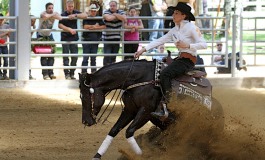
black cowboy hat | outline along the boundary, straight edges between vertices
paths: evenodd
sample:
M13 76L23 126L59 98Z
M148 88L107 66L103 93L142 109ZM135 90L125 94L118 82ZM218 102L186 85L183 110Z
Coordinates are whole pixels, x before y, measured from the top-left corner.
M191 12L191 8L188 4L181 2L177 2L179 3L175 6L177 7L173 7L174 10L177 10L187 15L189 20L191 21L195 21L195 17L194 16Z

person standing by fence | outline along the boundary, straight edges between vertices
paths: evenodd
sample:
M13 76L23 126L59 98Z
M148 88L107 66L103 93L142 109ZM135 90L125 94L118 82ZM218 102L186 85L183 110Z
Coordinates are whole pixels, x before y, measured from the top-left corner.
M124 34L124 40L127 41L138 41L140 40L139 35L139 29L144 29L143 24L141 19L134 18L136 19L126 19L124 23L125 30L126 29L130 29L130 31L126 31ZM133 43L135 44L129 43L128 44L124 44L124 53L134 53L138 50L139 44L140 43ZM129 10L128 17L136 17L137 15L137 13L136 8L132 7L130 7ZM133 56L125 56L124 59L132 59L135 57Z
M0 50L0 54L5 55L7 55L9 51L8 50L7 44L6 43L8 39L10 32L6 31L1 31L3 29L8 29L10 28L8 24L3 24L4 19L0 19ZM5 69L3 69L3 73L1 69L0 71L0 80L9 80L9 77L7 75L7 70ZM1 61L2 58L3 58L3 67L8 67L8 57L2 57L0 57L0 67L2 66ZM3 17L3 15L4 14L0 13L0 17Z
M35 19L33 15L30 15L31 19L31 30L34 29L36 29L36 24L35 26L36 21L36 17ZM30 68L29 71L29 80L35 80L37 79L33 77L31 73L32 73ZM31 31L31 41L35 41L36 38L32 38L32 37L34 33L34 31ZM31 59L30 63L33 63L31 61L33 60Z
M46 11L43 11L40 16L41 18L39 22L39 26L38 29L52 29L55 19L60 20L63 18L59 15L59 13L53 11L54 6L52 2L51 4L50 2L45 5ZM49 31L38 31L37 34L37 40L54 41L54 39L52 33ZM54 74L53 69L42 69L43 79L46 80L50 78L51 79L56 79L56 77ZM54 64L54 57L41 57L40 59L42 67L43 66L53 66ZM50 52L54 53L55 51L55 47L52 47L52 51ZM56 45L52 45L50 46L54 46Z
M89 41L100 41L102 36L101 32L83 32L82 37L83 37L83 41L88 41L88 43L83 44L83 54L96 54L98 51L98 43L90 44ZM83 28L87 30L96 30L105 29L106 27L105 23L102 20L98 19L87 19L83 20ZM91 4L88 9L89 9L89 17L96 17L98 10L99 12L100 6L97 6L97 4ZM90 66L96 66L96 56L90 56ZM85 56L83 57L82 66L88 66L88 64L89 56ZM93 73L97 70L94 68L93 68L91 69L91 73ZM87 69L82 69L82 73L87 73Z
M164 19L163 19L160 17L164 17L164 11L166 11L167 7L167 5L165 1L163 0L151 0L150 7L152 15L152 17L159 17L161 18L159 19L153 19L153 18L149 20L148 19L148 23L149 29L154 29L154 31L149 32L149 41L153 41L157 39L158 39L164 35L163 32L164 31L156 31L159 29L163 29L164 27Z
M87 14L86 14L74 9L74 1L72 0L67 0L66 3L66 11L65 11L60 15L62 16L66 16L69 18L67 19L63 19L59 21L59 26L57 26L61 29L63 29L63 32L61 32L61 41L78 41L79 37L78 36L78 32L74 29L77 29L77 18L81 18L83 19L87 18ZM63 54L69 54L69 52L72 54L78 54L78 45L76 44L62 44L62 48ZM64 69L65 79L69 80L73 79L76 79L74 75L75 69ZM76 66L77 60L79 58L75 57L71 57L71 61L70 65L72 66ZM63 65L65 66L69 66L69 57L63 57Z
M102 37L104 42L120 41L121 39L121 31L114 31L117 29L121 29L123 23L126 19L126 16L124 11L118 9L118 3L115 1L110 1L109 4L110 8L109 9L104 11L103 16L104 21L106 25L106 29L110 29L113 31L104 31ZM120 48L120 44L118 43L104 43L104 53L107 54L118 54L119 48ZM104 66L116 62L116 56L104 56L103 63Z

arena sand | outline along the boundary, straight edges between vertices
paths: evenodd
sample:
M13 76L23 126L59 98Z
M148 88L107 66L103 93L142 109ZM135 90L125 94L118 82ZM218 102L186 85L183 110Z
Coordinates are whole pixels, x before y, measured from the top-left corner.
M221 87L214 87L213 92L213 96L223 105L225 125L223 132L217 131L213 117L209 116L208 112L204 110L199 110L192 104L184 102L178 105L177 112L181 115L177 122L167 130L162 132L149 123L138 131L135 135L139 144L143 150L143 155L139 157L133 154L126 141L124 130L116 137L107 152L102 159L110 160L121 159L132 159L136 160L149 159L153 159L158 160L162 159L177 160L200 159L231 159L235 160L254 159L265 159L265 144L264 140L265 136L265 89L240 89ZM103 124L98 124L92 127L84 127L81 123L81 106L78 89L71 90L67 89L63 90L55 89L10 89L1 89L0 98L0 159L11 160L22 159L26 160L41 159L76 160L91 159L96 152L107 134L116 121L121 111L121 106L116 106L107 121ZM171 106L175 106L174 102Z

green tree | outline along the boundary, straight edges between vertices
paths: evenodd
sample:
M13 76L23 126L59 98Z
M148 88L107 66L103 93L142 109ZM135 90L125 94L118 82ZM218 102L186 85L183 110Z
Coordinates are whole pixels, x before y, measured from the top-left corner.
M0 0L0 11L4 16L8 13L9 9L9 0Z

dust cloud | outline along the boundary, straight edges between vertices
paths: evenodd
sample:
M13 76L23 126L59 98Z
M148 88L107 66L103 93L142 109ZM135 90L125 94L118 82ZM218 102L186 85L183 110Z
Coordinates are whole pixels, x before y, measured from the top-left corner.
M222 105L225 113L224 116L218 117L215 116L204 107L199 105L194 100L187 98L183 100L178 100L170 103L169 108L174 111L178 116L177 120L165 131L161 131L159 128L153 127L146 133L138 136L137 141L142 149L143 151L143 156L135 156L128 147L128 149L119 149L122 154L120 160L126 160L124 159L135 160L151 159L158 160L166 159L171 160L187 160L191 159L216 160L230 160L265 159L265 145L264 138L265 129L258 124L254 124L263 116L253 115L258 112L254 110L259 109L260 115L264 114L264 105L265 99L260 98L256 98L256 101L247 101L249 96L261 96L265 98L263 94L244 91L245 92L243 96L239 96L242 90L225 89L225 93L223 88L217 88L214 93L218 93L213 96L219 97L219 101L223 101ZM255 108L249 108L251 103L256 103ZM225 121L225 125L223 127L220 123ZM242 101L236 105L236 102ZM264 122L264 118L260 120Z

